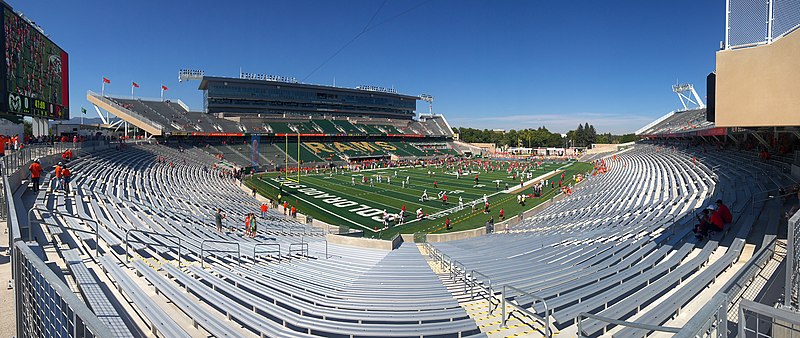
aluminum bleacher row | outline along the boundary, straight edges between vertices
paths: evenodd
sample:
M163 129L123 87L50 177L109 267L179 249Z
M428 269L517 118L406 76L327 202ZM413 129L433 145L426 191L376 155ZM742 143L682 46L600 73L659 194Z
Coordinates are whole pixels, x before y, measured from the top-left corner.
M778 170L752 162L748 155L730 151L696 154L699 160L695 166L691 155L671 148L658 151L652 146L638 145L635 149L618 154L619 161L606 157L611 172L588 179L570 196L559 201L516 226L511 234L496 234L469 239L428 245L429 251L450 257L458 270L480 272L469 277L484 283L490 280L492 285L510 285L544 299L550 312L546 314L543 303L517 297L516 302L532 308L540 317L551 316L559 329L575 324L583 312L617 320L627 320L645 324L662 325L700 293L736 260L744 246L744 241L762 208L771 207L759 201L767 190L785 186L792 178ZM696 212L720 198L729 205L734 215L734 223L723 232L714 234L708 240L698 240L691 232ZM606 322L590 319L580 322L583 333L597 336L612 326ZM640 337L649 333L643 330L616 327L613 337Z
M651 135L675 133L706 129L713 127L714 123L706 120L706 109L704 108L676 112L662 121L638 134L643 135Z
M259 237L244 238L239 231L227 231L228 227L242 228L245 213L257 211L260 203L238 187L238 181L222 177L212 166L217 160L196 148L182 150L160 145L134 145L121 150L111 149L96 152L73 161L70 166L74 174L70 194L48 191L54 184L39 193L33 215L44 227L54 243L74 243L71 248L62 247L61 251L90 309L120 337L151 331L165 337L186 337L201 334L222 337L258 336L267 337L375 337L380 336L413 337L485 336L431 269L415 245L405 244L391 252L327 244L320 230L298 223L271 209L265 217L259 217ZM111 303L128 304L142 324L135 328L137 320L120 319L120 309L107 304ZM225 233L214 230L213 210L218 207L226 211ZM92 257L95 250L100 254L93 266ZM92 272L103 278L91 278Z

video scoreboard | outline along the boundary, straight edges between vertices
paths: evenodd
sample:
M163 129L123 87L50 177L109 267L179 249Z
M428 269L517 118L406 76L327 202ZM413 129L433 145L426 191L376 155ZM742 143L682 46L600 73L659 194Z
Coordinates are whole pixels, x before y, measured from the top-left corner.
M29 21L14 12L12 8L3 3L2 10L2 48L5 52L6 67L0 67L0 110L12 114L53 119L69 119L68 54L54 43Z

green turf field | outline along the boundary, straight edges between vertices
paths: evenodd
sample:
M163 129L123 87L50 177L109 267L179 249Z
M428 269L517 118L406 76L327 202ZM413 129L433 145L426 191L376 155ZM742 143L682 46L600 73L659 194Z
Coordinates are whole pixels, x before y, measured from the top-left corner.
M457 179L455 173L443 167L392 168L330 174L317 174L301 175L299 183L286 181L276 173L263 174L246 180L247 186L256 188L260 194L276 199L282 182L283 199L296 206L299 212L331 224L365 230L365 237L389 239L398 233L413 233L417 232L438 233L471 229L484 226L490 216L494 216L495 222L499 222L499 211L503 208L507 218L534 207L556 195L559 187L545 189L543 197L527 199L525 207L518 204L516 197L519 192L512 190L519 187L519 179L515 180L506 170L510 162L492 162L501 169L485 171L477 166L469 168L472 172ZM555 170L564 170L568 181L574 174L589 172L591 164L576 162L544 163L541 168L530 171L532 177L539 177ZM406 208L406 223L401 225L392 225L387 229L375 233L374 229L383 227L382 217L384 208L390 214L397 214L404 204ZM488 197L491 209L489 214L484 214L482 200L473 213L469 202L482 199L485 193ZM420 206L431 217L417 221L415 212ZM450 218L453 230L444 230L445 214ZM448 203L444 206L438 195L443 191L447 192ZM365 175L373 178L373 185L360 183ZM459 205L459 197L463 198L465 206L463 210L452 210ZM426 201L419 201L425 189L430 199ZM504 194L506 182L513 192ZM479 185L474 184L475 174L479 175ZM407 178L410 183L403 187L401 181ZM529 187L522 191L526 194L533 193ZM377 183L377 174L382 176L382 183ZM387 176L391 176L391 183L387 183ZM438 188L434 188L433 181L438 183ZM501 184L498 192L497 180ZM428 171L434 173L429 177Z

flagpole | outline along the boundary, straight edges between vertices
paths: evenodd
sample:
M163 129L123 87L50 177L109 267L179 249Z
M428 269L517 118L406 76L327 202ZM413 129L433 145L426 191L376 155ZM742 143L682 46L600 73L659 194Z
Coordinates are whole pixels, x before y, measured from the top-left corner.
M104 96L104 90L105 84L105 80L102 80L101 92L101 96Z
M164 99L164 87L162 82L161 87L161 100L163 103Z
M133 100L134 96L134 89L135 87L132 83L131 88L131 97Z

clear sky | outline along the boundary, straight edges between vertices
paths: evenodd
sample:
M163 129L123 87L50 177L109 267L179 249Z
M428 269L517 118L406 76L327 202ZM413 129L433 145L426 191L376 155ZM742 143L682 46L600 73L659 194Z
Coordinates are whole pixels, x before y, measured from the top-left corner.
M435 97L434 111L445 115L452 126L517 129L542 126L563 133L585 121L595 125L599 132L628 133L680 106L670 87L676 81L693 83L701 96L705 97L705 76L714 69L715 53L724 34L724 4L723 0L625 1L352 0L348 1L300 0L292 1L117 1L7 0L10 5L35 21L70 55L71 116L78 116L81 107L92 108L85 98L87 89L99 92L103 75L111 80L106 93L130 96L131 80L140 84L136 96L159 97L160 83L168 86L167 98L180 98L193 109L202 110L202 95L195 82L177 83L177 71L182 68L203 69L207 75L238 76L238 71L293 76L306 83L329 84L352 87L362 84L394 88L405 94L429 93ZM418 102L418 111L428 111L427 103Z

